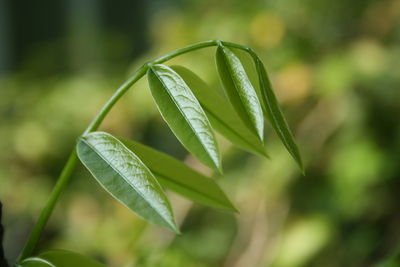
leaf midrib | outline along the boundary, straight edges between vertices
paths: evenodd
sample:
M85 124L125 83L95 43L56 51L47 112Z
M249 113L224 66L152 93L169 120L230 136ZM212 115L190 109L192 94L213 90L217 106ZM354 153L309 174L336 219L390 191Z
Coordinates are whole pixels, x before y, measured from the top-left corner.
M189 120L185 114L177 103L174 98L170 93L168 89L166 91L170 98L172 100L179 111L184 118L187 123L192 131L196 136L204 150L215 166L218 168L213 159L209 153L205 145L206 144L203 144L202 140L194 129ZM159 82L163 85L164 88L168 88L167 87L163 81L156 72L152 66L150 69L157 78ZM209 129L212 134L212 130L210 128L211 126L209 125ZM207 123L210 124L210 122ZM172 128L171 129L173 132ZM215 136L214 139L215 141Z
M238 92L241 91L237 84L236 85L235 79L232 79L232 83L233 83L236 90L235 90L242 104L245 105L244 103L246 102L243 98L241 93ZM228 57L224 51L223 56L225 60L225 64L230 75L232 78L233 71L230 66L231 65L226 63L229 61ZM252 120L255 119L252 115L255 115L253 114L248 114L253 112L247 112L247 108L243 109L245 110L246 115L250 118L252 122L252 126L257 133L258 133L258 129L257 128L254 124L255 121ZM229 48L223 47L222 47L223 50ZM254 118L251 118L252 117Z
M43 259L39 257L31 257L33 258L29 258L24 262L28 261L35 262L39 262L47 264L52 267L57 267L54 264L47 260ZM16 266L20 266L22 265L18 265Z
M159 214L157 210L152 204L152 203L147 200L140 191L137 190L134 185L127 180L125 178L118 169L116 169L112 166L111 162L104 158L102 154L89 143L84 139L82 138L81 140L88 146L100 157L112 168L115 172L123 178L125 182L131 186L139 195L156 213L161 218L169 225L173 227L174 230L175 228L175 226L171 225L163 216ZM121 143L124 147L130 151L126 146ZM108 192L110 190L108 190L104 187ZM124 205L127 205L121 201ZM144 167L146 166L142 163L144 166Z

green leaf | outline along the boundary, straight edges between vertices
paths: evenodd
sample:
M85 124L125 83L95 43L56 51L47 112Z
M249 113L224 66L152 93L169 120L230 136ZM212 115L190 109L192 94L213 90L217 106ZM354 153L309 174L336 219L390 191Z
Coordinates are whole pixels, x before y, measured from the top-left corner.
M27 258L25 259L21 262L16 264L16 267L57 267L57 266L46 260L38 257L30 257L32 258Z
M179 233L175 222L171 206L166 196L161 187L151 172L139 158L117 139L109 134L102 132L94 132L80 138L77 144L77 150L78 156L82 162L104 189L134 212L147 221L157 225L167 227Z
M187 85L179 75L169 67L162 65L152 65L148 71L148 79L152 95L164 119L182 144L194 155L201 161L211 168L221 171L221 163L220 156L216 140L210 123L205 113L200 104Z
M263 112L257 94L248 77L238 57L228 48L222 45L219 45L216 53L216 62L220 78L226 93L236 111L245 124L258 136L260 140L263 140L264 128Z
M257 136L245 126L241 119L238 118L237 114L229 102L219 95L216 91L211 88L198 76L186 68L181 66L172 66L171 68L179 74L188 85L202 106L213 127L214 128L234 144L248 151L261 155L266 156L266 153L263 144Z
M54 266L59 267L70 267L74 266L95 267L106 267L106 265L100 263L92 259L80 254L74 252L62 250L52 250L40 254L39 257L52 263Z
M216 208L232 211L236 211L236 210L225 194L220 188L216 182L209 178L193 170L186 165L172 157L147 146L134 141L121 139L121 141L141 159L156 177L162 186L198 203Z
M255 62L256 67L259 77L263 108L266 114L274 129L278 135L289 152L295 160L299 166L304 174L304 170L299 150L295 142L292 134L283 114L280 108L279 104L273 91L266 71L264 66L260 59L256 57Z

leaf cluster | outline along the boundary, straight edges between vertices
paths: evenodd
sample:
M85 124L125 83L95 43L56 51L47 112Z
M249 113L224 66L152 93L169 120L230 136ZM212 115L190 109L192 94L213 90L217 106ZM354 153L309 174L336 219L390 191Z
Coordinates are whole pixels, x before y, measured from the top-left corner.
M303 171L302 163L298 149L271 86L265 67L253 50L236 44L219 41L204 42L204 46L217 45L215 57L217 70L221 81L225 97L209 87L201 78L187 68L180 66L168 66L163 63L174 56L203 47L199 45L180 49L174 54L170 54L142 66L137 77L122 87L126 89L142 76L146 74L150 90L156 105L161 115L181 144L202 163L219 173L223 171L220 152L215 135L215 130L237 147L258 155L267 156L264 145L264 120L269 121L284 145ZM100 185L112 196L143 219L153 224L171 229L176 233L180 232L174 217L173 210L164 189L168 189L202 205L233 212L238 211L217 183L212 179L192 169L188 166L172 157L140 143L115 137L108 133L95 131L113 104L120 99L118 95L109 100L110 105L106 107L78 140L76 146L77 156ZM103 266L76 253L64 251L49 251L34 257L24 259L16 266ZM259 87L255 87L248 77L248 72L235 52L234 47L246 51L253 59L259 82Z
M260 59L252 53L260 84L258 93L252 84L241 61L231 48L219 42L215 56L217 68L226 97L225 98L209 87L194 73L182 66L168 66L164 64L149 64L147 71L148 84L155 103L161 115L181 144L202 163L218 172L222 173L221 157L214 131L218 132L235 145L250 152L265 156L264 141L264 116L268 119L282 141L302 169L299 152L272 89L265 69ZM91 132L81 137L77 144L77 153L81 161L104 189L134 212L147 221L179 232L175 222L171 206L164 192L164 188L171 190L201 204L231 211L236 210L215 181L191 169L186 165L165 154L133 141L121 140L107 133L101 132Z

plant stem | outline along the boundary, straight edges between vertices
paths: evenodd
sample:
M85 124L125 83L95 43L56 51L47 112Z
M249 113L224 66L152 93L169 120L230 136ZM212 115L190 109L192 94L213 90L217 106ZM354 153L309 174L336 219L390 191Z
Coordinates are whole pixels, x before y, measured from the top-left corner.
M154 64L159 64L167 61L175 57L183 54L189 52L199 49L211 46L215 46L218 42L214 40L209 40L211 41L207 41L190 45L186 47L176 50L170 53L158 58L143 65L123 84L122 84L106 103L87 128L84 133L84 135L88 133L96 130L110 110L113 106L125 93L129 88L141 78L145 75L149 65Z
M60 176L56 183L46 204L41 213L37 222L32 230L31 234L28 239L19 258L21 260L28 257L32 254L34 249L47 222L62 191L69 180L77 162L77 158L75 148L70 155L68 160L62 171Z
M218 45L223 42L217 40L212 40L193 44L174 51L149 62L141 66L126 82L121 85L104 105L86 129L83 134L84 135L97 130L103 120L114 105L129 89L136 82L145 75L148 69L149 65L163 63L177 56L199 49ZM20 255L18 261L20 261L32 255L48 220L62 192L69 181L78 160L75 149L73 149L66 164L63 169L44 208L41 213L38 220L34 226ZM226 43L227 46L231 46L230 43Z

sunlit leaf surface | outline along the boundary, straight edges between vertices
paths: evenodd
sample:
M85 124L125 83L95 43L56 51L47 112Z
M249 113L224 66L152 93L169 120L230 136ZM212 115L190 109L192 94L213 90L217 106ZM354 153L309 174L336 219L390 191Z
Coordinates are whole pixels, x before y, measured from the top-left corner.
M198 203L216 208L233 211L237 211L221 189L218 184L211 179L193 170L183 163L174 158L149 147L131 140L124 140L120 140L141 159L155 176L162 186Z
M196 97L202 106L213 127L220 133L234 144L250 152L266 156L266 154L263 143L255 134L246 127L235 111L230 103L222 97L214 90L207 85L201 78L187 68L180 66L173 66L172 68L182 77L189 86Z
M264 132L264 122L262 109L255 90L252 85L238 57L227 47L221 45L217 48L216 57L216 61L217 67L223 86L228 97L236 111L245 124L258 136L260 140L263 140Z
M151 172L138 157L117 139L109 134L102 132L94 132L80 138L77 145L77 152L79 157L82 162L105 190L133 211L148 221L157 225L167 227L175 231L178 231L170 204L161 187Z
M187 85L179 75L170 68L164 65L154 65L149 68L148 75L148 79L152 95L163 117L182 144L194 155L201 161L210 167L219 171L222 170L220 157L217 143L209 121L208 120L205 113L200 104Z

